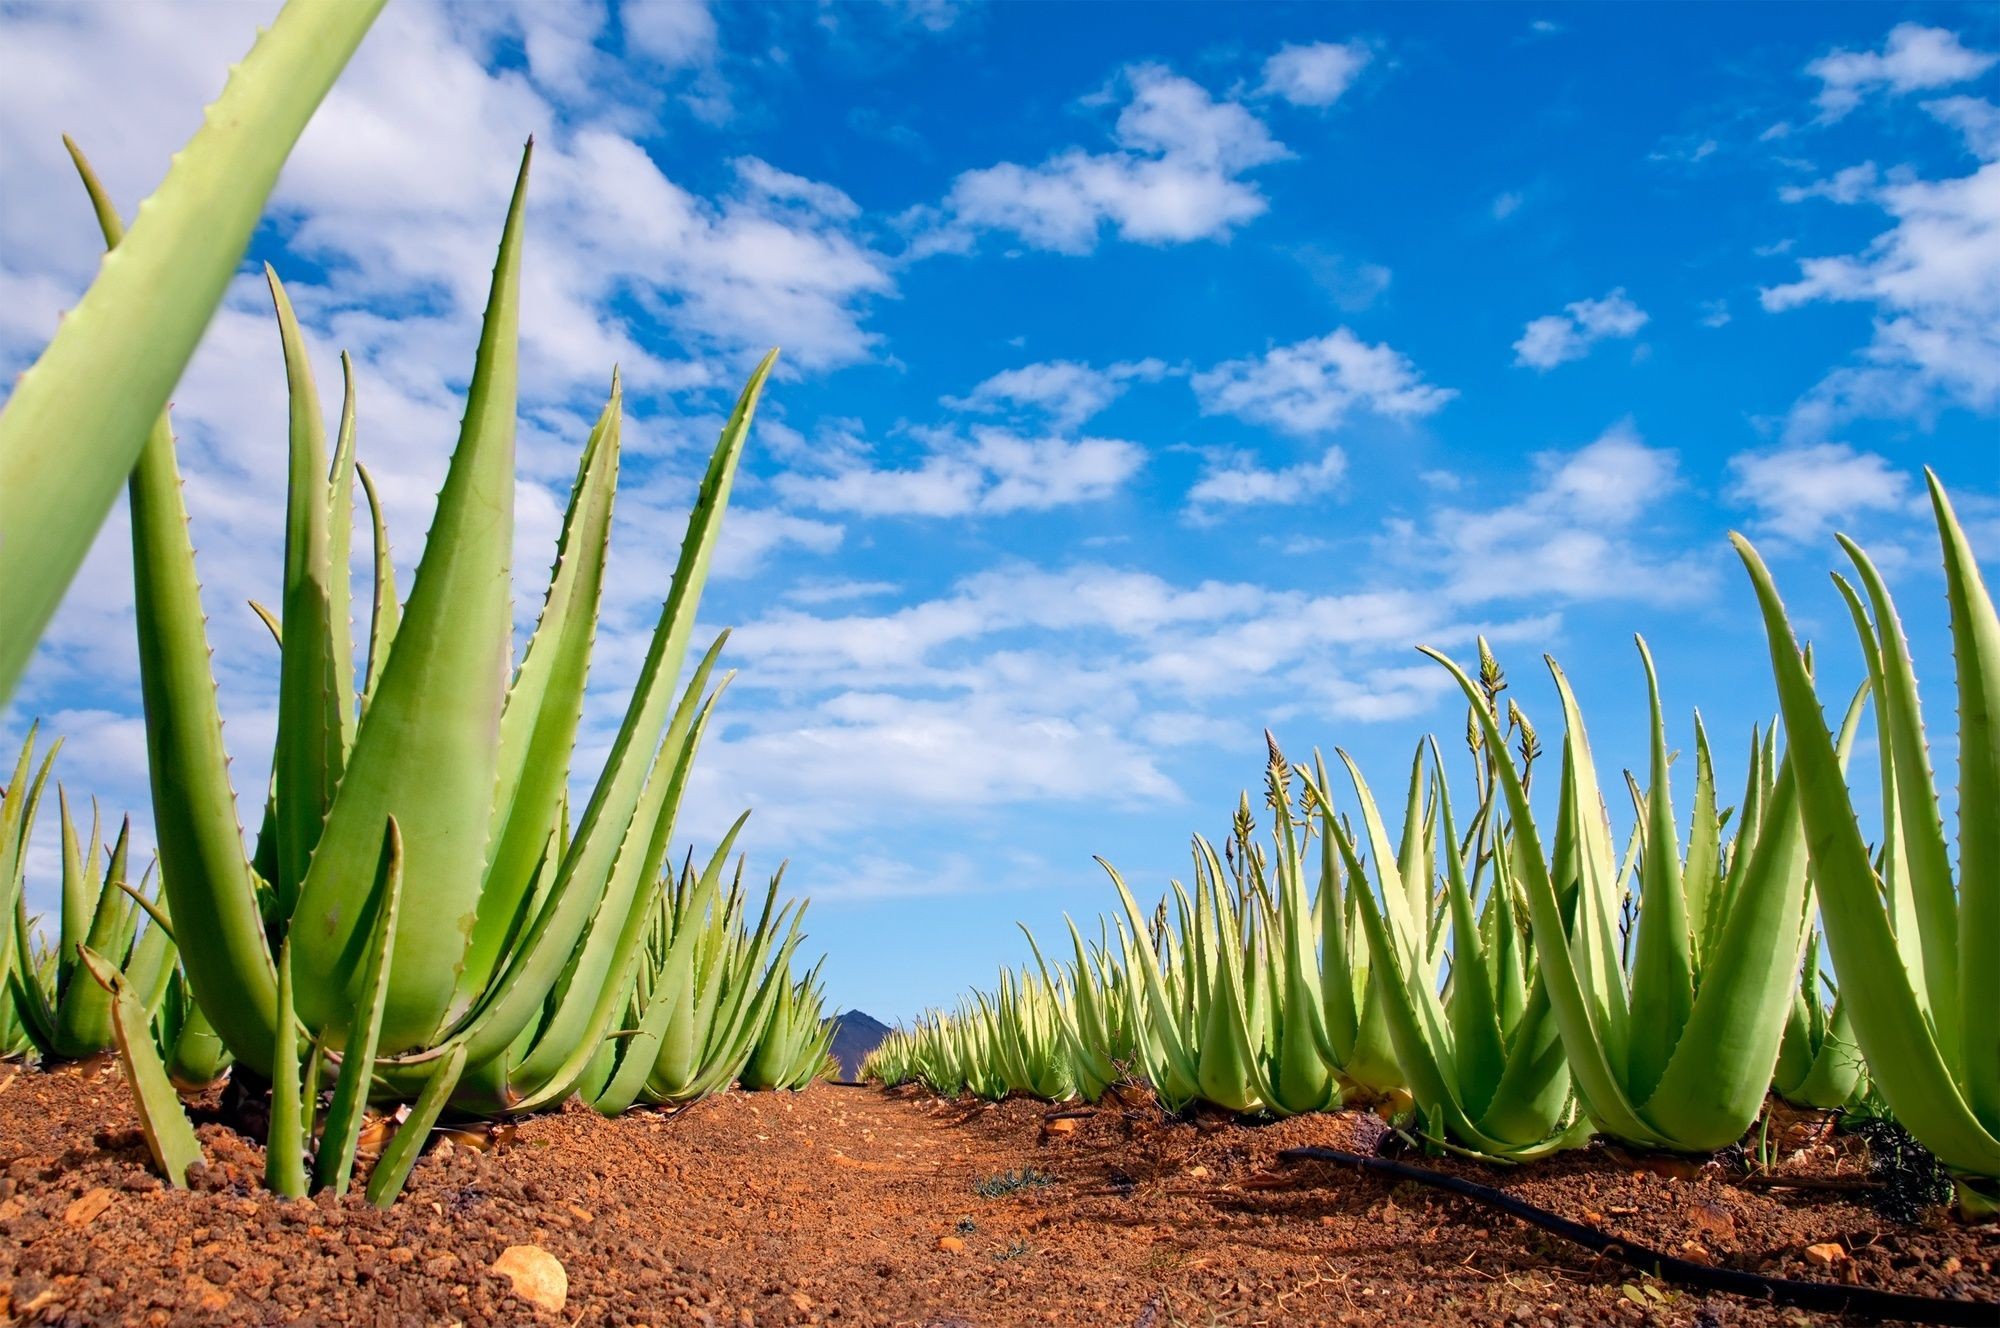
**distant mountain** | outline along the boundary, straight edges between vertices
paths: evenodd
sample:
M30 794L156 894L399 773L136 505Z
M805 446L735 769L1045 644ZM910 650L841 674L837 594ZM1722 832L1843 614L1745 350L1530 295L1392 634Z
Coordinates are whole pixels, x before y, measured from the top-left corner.
M835 1015L827 1021L833 1030L831 1052L840 1064L843 1078L850 1080L857 1078L862 1061L877 1047L892 1029L858 1009Z

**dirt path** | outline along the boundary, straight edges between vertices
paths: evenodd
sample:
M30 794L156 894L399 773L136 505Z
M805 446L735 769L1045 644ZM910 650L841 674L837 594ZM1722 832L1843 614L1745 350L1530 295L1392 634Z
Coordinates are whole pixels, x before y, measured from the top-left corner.
M260 1189L261 1151L220 1124L201 1128L209 1161L193 1194L167 1193L149 1174L116 1071L0 1071L0 1321L47 1323L681 1324L1106 1325L1505 1323L1797 1324L1810 1317L1721 1297L1683 1296L1577 1254L1460 1200L1274 1161L1278 1150L1307 1143L1355 1146L1374 1129L1366 1116L1314 1117L1263 1128L1166 1122L1156 1110L1108 1108L1063 1122L1036 1103L962 1107L871 1089L820 1087L802 1095L728 1094L674 1116L639 1112L610 1123L578 1109L522 1122L516 1142L494 1152L441 1148L419 1164L406 1199L387 1215L354 1200L279 1201ZM1622 1168L1596 1149L1510 1176L1467 1167L1546 1206L1664 1247L1778 1275L1842 1277L1913 1291L2000 1299L2000 1232L1949 1225L1899 1230L1846 1199L1749 1192L1715 1173L1674 1178ZM532 1308L491 1265L509 1245L540 1245L567 1269L567 1302L560 1314ZM1831 1266L1809 1260L1806 1246L1832 1243L1843 1251Z

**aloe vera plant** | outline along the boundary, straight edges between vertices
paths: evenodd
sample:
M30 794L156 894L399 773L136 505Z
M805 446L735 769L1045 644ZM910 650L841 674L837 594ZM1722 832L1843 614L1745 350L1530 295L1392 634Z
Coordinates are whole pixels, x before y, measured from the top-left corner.
M158 913L159 905L130 883L130 818L107 845L95 809L87 839L81 836L65 794L58 785L62 873L56 936L53 945L37 946L25 899L25 848L34 826L38 802L61 742L53 744L35 775L36 730L30 729L7 790L0 792L0 831L11 846L1 854L0 935L8 951L0 960L0 1047L13 1054L60 1060L77 1059L113 1049L112 994L91 978L81 959L86 946L122 972L150 1021L156 1022L177 975L175 946L170 931L158 922L146 926L148 912ZM157 1030L158 1041L170 1047L180 1025Z
M1126 988L1127 974L1108 950L1108 938L1088 947L1073 920L1065 918L1075 957L1051 968L1031 933L1024 929L1044 983L1053 992L1053 1013L1068 1061L1069 1082L1084 1101L1095 1102L1130 1073L1138 1054Z
M1568 1070L1546 986L1536 970L1533 945L1518 914L1515 857L1520 850L1498 803L1497 762L1510 759L1508 745L1490 742L1476 715L1467 729L1481 799L1463 835L1456 820L1441 752L1432 738L1417 753L1411 786L1428 779L1433 793L1435 857L1444 863L1445 905L1439 927L1449 936L1450 978L1439 987L1428 886L1413 896L1403 866L1413 855L1392 853L1378 804L1356 763L1341 751L1361 808L1361 837L1329 815L1325 825L1353 880L1365 884L1353 891L1377 972L1382 975L1381 1000L1398 1061L1431 1137L1493 1160L1522 1161L1586 1142L1592 1127L1575 1109ZM1500 732L1503 675L1482 639L1477 710ZM1519 740L1523 783L1529 785L1539 743L1523 715L1511 703L1503 737ZM1330 792L1317 782L1308 785L1317 804L1331 804ZM1372 862L1376 880L1370 889L1364 858Z
M1617 937L1617 922L1630 887L1619 865L1580 710L1561 669L1549 660L1565 719L1563 781L1553 842L1545 839L1530 805L1522 773L1509 755L1496 766L1515 838L1514 867L1524 885L1537 960L1579 1099L1598 1130L1640 1147L1705 1153L1739 1140L1758 1114L1773 1075L1803 946L1806 863L1796 781L1781 771L1758 825L1739 824L1725 869L1711 770L1698 745L1694 819L1683 856L1671 793L1665 727L1652 658L1641 640L1651 714L1649 778L1638 798L1640 818L1631 870L1637 877L1639 916L1629 970ZM1505 752L1503 738L1474 681L1445 656L1426 649L1458 682L1492 750Z
M1826 977L1821 968L1821 934L1816 928L1808 942L1799 984L1787 1022L1772 1087L1787 1102L1810 1109L1833 1110L1850 1105L1865 1095L1868 1085L1866 1065L1855 1039L1846 1003L1836 993L1829 1003L1819 992Z
M287 368L291 416L278 728L272 783L254 850L245 854L228 773L170 427L158 420L130 482L142 685L162 869L194 999L224 1044L262 1077L277 1073L285 1039L311 1068L363 1036L373 1057L357 1091L411 1097L449 1076L436 1095L475 1109L521 1109L559 1099L580 1081L618 1011L619 982L635 963L695 739L697 704L672 701L734 473L772 357L753 374L710 461L662 612L616 741L573 830L566 795L602 584L618 463L622 397L617 383L582 452L541 617L518 665L510 665L515 364L527 153L510 203L460 433L408 603L399 603L375 490L356 458L359 409L351 372L333 445L324 437L315 378L282 281L268 274ZM377 553L365 671L356 673L349 643L348 536L356 479L369 497ZM386 906L380 868L390 824L400 825L399 873L412 883L378 967L370 937ZM120 243L117 219L83 166L109 244ZM279 955L288 959L290 1018L280 1013ZM716 651L711 650L690 693L697 700Z
M366 33L385 0L290 0L240 64L155 193L144 202L130 241L108 255L93 283L0 409L0 583L8 587L5 631L0 633L0 704L8 698L227 289L285 160L316 108Z
M832 1029L824 1016L824 991L817 966L797 981L780 987L768 1019L739 1077L742 1087L752 1090L801 1090L823 1076L832 1040Z
M698 876L689 864L676 879L659 882L647 901L645 939L634 976L619 990L617 1032L598 1050L584 1085L585 1096L601 1111L612 1115L639 1100L659 1104L682 1104L726 1087L743 1072L784 993L790 990L790 961L800 941L800 907L777 903L783 871L773 875L755 923L750 923L741 865L726 891L719 886L733 843L745 820L739 817Z
M1861 585L1834 576L1851 614L1877 705L1884 840L1878 862L1865 843L1839 755L1771 573L1748 540L1732 537L1751 578L1766 632L1789 746L1785 769L1796 785L1828 946L1840 985L1841 1003L1875 1086L1902 1124L1947 1166L1989 1189L2000 1176L2000 1040L1993 1036L1992 1014L2000 1005L2000 804L2000 622L1969 542L1940 481L1926 473L1941 546L1952 635L1958 717L1958 856L1954 874L1930 760L1911 652L1887 584L1863 549L1843 536L1840 540Z

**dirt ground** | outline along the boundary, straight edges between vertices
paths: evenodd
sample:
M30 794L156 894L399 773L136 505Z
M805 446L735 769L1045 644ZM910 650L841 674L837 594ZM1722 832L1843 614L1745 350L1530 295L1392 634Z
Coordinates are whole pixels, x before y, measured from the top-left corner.
M1044 1104L953 1105L903 1091L821 1085L801 1095L729 1093L674 1115L641 1111L610 1122L578 1108L525 1121L507 1147L432 1149L393 1212L379 1213L357 1198L280 1201L261 1188L261 1148L221 1123L200 1127L207 1160L189 1193L168 1192L151 1173L117 1069L95 1065L44 1073L0 1067L0 1321L46 1324L254 1324L977 1325L1535 1324L1804 1324L1826 1320L1733 1297L1677 1292L1465 1200L1325 1166L1280 1164L1279 1151L1308 1143L1369 1150L1381 1126L1362 1112L1258 1126L1173 1121L1143 1103L1054 1120ZM1858 1192L1747 1188L1718 1166L1643 1168L1595 1147L1525 1170L1442 1164L1556 1211L1670 1252L1761 1272L2000 1302L2000 1229L1959 1224L1935 1212L1913 1227L1880 1218ZM492 1263L511 1245L539 1245L567 1271L567 1301L560 1313L531 1305ZM1860 1162L1824 1146L1795 1176L1859 1175Z

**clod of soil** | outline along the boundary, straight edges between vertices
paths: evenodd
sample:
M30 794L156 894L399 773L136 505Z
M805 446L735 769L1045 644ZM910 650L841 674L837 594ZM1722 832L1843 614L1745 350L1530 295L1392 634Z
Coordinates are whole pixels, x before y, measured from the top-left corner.
M490 1152L436 1147L418 1164L402 1202L385 1214L354 1198L281 1201L260 1188L262 1149L219 1123L200 1127L207 1159L187 1193L169 1191L152 1175L118 1071L101 1066L44 1073L0 1068L0 1321L45 1324L263 1324L900 1325L1453 1324L1799 1325L1825 1320L1737 1298L1681 1293L1454 1197L1318 1166L1279 1165L1281 1150L1310 1144L1369 1151L1382 1127L1373 1116L1348 1112L1259 1127L1170 1121L1150 1106L1109 1104L1054 1132L1043 1104L947 1105L913 1093L820 1086L800 1095L729 1093L676 1114L636 1112L611 1122L576 1108L522 1122L515 1142ZM1820 1144L1785 1165L1785 1187L1748 1188L1718 1166L1644 1170L1597 1147L1512 1171L1453 1161L1436 1164L1657 1249L1764 1273L2000 1302L2000 1228L1961 1225L1934 1211L1913 1227L1878 1217L1860 1192L1788 1185L1866 1176L1862 1161ZM513 1247L533 1247L567 1282L560 1314L517 1291L523 1266L549 1267Z

